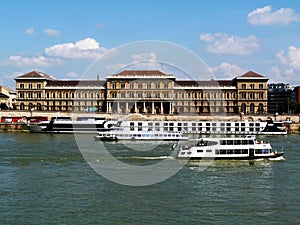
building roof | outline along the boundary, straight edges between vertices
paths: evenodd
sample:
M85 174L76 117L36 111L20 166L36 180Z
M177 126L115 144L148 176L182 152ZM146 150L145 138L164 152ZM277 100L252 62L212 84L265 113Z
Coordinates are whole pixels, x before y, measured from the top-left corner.
M114 75L120 75L124 76L123 75L127 76L127 75L144 76L158 76L156 75L161 76L168 75L158 70L125 70L121 72Z
M173 74L166 74L158 70L125 70L118 73L110 75L107 76L106 79L150 79L157 78L170 79L174 80L175 78Z
M52 80L47 82L46 87L71 87L82 86L86 87L88 86L99 87L104 86L105 82L106 81L100 80Z
M30 72L20 76L16 77L15 80L22 79L40 79L51 80L55 80L55 78L47 74L40 72L36 71L32 71Z
M244 78L249 77L253 78L254 77L259 78L260 76L260 78L265 76L259 74L252 71L248 71L248 72L240 76L240 77Z
M183 80L179 80L174 82L179 86L191 86L195 87L202 86L221 86L232 86L233 84L232 80L207 80L201 81Z

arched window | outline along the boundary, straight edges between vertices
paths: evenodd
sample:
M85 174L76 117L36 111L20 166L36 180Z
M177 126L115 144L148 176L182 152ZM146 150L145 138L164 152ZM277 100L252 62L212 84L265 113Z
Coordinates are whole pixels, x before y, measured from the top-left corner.
M28 106L29 110L32 110L33 108L33 104L31 103L30 102Z
M264 108L262 103L260 103L258 107L258 113L264 113Z
M250 113L254 113L255 111L255 107L254 103L251 103L250 106Z
M20 110L25 110L25 105L26 104L22 103L20 105Z
M36 110L41 111L42 110L41 103L37 103Z
M243 103L241 105L241 112L246 113L246 105L247 104Z

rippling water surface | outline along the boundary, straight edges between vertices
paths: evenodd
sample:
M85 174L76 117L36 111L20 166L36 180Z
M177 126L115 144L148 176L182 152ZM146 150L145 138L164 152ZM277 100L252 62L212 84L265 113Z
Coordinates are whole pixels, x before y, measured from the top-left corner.
M286 160L277 162L263 161L252 163L241 161L228 162L224 161L214 162L208 165L197 162L187 164L180 171L170 178L160 183L144 186L128 186L118 184L104 178L94 171L84 159L79 151L73 135L55 134L0 133L0 224L300 224L300 135L276 136L261 137L270 142L276 148L284 150ZM107 146L116 157L124 163L136 165L151 165L167 158L170 153L170 144L161 145L155 149L147 150L147 143L144 151L136 151L137 155L132 155L126 146L116 143L108 143ZM91 145L95 144L91 135Z

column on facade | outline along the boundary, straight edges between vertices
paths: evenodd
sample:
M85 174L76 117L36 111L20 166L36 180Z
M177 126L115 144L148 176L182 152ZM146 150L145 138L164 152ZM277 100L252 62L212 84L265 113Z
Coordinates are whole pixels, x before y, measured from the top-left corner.
M125 107L125 112L126 114L131 112L128 111L128 102L126 102Z
M164 114L163 102L161 102L161 114Z
M155 114L155 111L154 102L152 102L152 114Z

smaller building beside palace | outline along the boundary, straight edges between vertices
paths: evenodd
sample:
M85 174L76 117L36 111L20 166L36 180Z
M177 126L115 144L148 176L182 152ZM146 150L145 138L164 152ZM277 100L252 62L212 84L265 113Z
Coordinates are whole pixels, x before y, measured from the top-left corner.
M41 72L33 71L15 78L16 84L16 99L15 106L16 110L59 111L116 113L125 114L136 113L155 114L185 114L192 113L196 114L215 113L267 113L267 86L268 78L255 72L250 71L231 80L177 80L175 74L167 74L157 70L125 70L117 74L107 75L105 80L56 80L54 77Z

